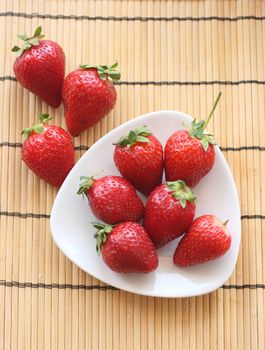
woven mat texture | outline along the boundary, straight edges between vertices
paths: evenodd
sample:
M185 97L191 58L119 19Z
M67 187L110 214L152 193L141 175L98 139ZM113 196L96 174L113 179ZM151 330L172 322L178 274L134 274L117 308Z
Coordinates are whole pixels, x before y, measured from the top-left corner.
M110 349L114 350L237 349L264 349L265 281L265 180L265 115L265 1L245 0L204 1L126 0L93 1L83 0L0 0L0 27L2 31L0 45L0 234L0 349ZM101 63L119 61L122 77L117 87L118 99L115 108L104 120L74 140L76 160L80 158L87 148L115 127L146 112L164 109L175 109L199 118L205 117L219 91L222 91L222 100L208 129L214 133L232 170L240 198L242 226L242 243L235 271L225 285L208 295L181 299L165 299L139 296L110 288L82 271L65 257L52 240L49 225L49 216L57 191L29 171L21 160L21 129L34 123L40 110L54 115L56 124L64 127L63 107L53 110L19 85L15 78L12 67L15 57L10 48L17 43L16 33L31 33L39 24L48 38L57 41L64 49L66 56L66 74L82 63Z

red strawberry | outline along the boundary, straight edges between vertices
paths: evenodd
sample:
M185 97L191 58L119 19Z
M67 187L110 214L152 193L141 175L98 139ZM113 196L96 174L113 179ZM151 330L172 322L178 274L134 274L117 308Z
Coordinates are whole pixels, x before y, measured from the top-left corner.
M118 64L117 62L111 66L104 65L100 66L81 65L80 68L70 73L66 78L63 85L62 95L65 111L66 122L69 131L72 136L77 136L86 129L94 125L109 113L113 108L116 102L117 95L116 90L109 78L116 80L120 79L120 73L115 70Z
M205 129L212 115L221 96L221 93L219 93L212 110L206 121L204 120L198 122L194 119L191 126L191 131L184 130L176 131L168 140L165 147L165 172L167 181L174 181L178 179L182 179L186 182L188 186L192 187L196 186L201 179L203 177L212 169L215 159L215 151L213 147L216 143L212 135L205 131Z
M109 224L115 224L126 221L138 221L143 217L144 207L142 202L132 185L125 179L119 176L105 176L98 179L91 177L82 176L79 180L84 180L80 185L80 187L77 193L82 195L86 194L92 211L95 216L101 220Z
M225 254L230 247L231 243L231 237L225 226L219 219L212 215L204 215L195 219L187 232L180 241L174 253L173 260L175 265L183 267L191 265L203 263L217 258Z
M54 186L57 187L61 186L64 180L74 165L74 149L71 137L65 130L57 126L44 125L52 118L47 114L40 114L40 119L38 124L34 124L33 127L24 129L22 133L26 135L27 137L22 147L22 159L33 172Z
M17 46L13 47L12 51L17 53L18 58L15 60L13 68L16 76L21 85L39 97L50 106L56 108L61 104L61 91L64 77L65 63L65 56L61 47L55 42L48 40L40 40L45 36L41 34L42 28L38 27L32 37L27 37L27 34L17 36L25 42L21 49Z
M129 135L120 139L115 145L114 158L115 165L123 176L132 183L135 188L146 195L149 195L154 188L161 184L163 169L163 150L162 146L156 137L152 135L150 131L145 126L129 132Z
M184 181L179 180L174 182L168 182L157 187L148 198L145 209L144 222L144 226L151 238L157 248L164 246L165 244L183 234L189 227L194 217L196 206L194 202L196 198L194 194L189 187L187 187Z
M158 257L154 246L150 238L142 226L134 222L124 222L114 227L97 223L92 223L94 227L98 230L94 236L97 240L96 246L98 254L102 253L103 260L109 268L116 272L123 273L145 273L150 272L156 269L158 265Z

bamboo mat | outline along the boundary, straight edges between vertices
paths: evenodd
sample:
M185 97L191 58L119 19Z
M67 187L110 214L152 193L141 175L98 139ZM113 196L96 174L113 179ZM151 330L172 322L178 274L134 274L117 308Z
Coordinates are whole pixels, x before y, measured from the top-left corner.
M264 115L265 107L265 1L218 1L112 0L108 1L54 0L0 0L0 27L2 31L0 46L0 96L1 101L0 130L0 194L1 198L0 219L0 349L135 349L248 349L264 349L265 283L265 220L264 176L265 170L265 119ZM117 86L118 100L114 111L96 126L75 139L76 160L99 138L118 125L143 113L161 109L176 109L197 117L205 117L219 91L223 93L221 102L209 127L214 133L232 170L240 197L242 216L242 243L236 268L232 276L223 287L208 295L183 299L164 299L143 297L112 289L81 271L62 254L52 241L49 226L49 215L57 191L31 173L21 161L21 130L35 121L40 110L55 115L55 124L65 126L62 107L53 110L25 90L15 81L12 66L14 58L10 48L17 43L16 33L31 32L41 24L46 37L56 41L63 47L66 55L66 74L82 63L111 63L118 59L123 78Z

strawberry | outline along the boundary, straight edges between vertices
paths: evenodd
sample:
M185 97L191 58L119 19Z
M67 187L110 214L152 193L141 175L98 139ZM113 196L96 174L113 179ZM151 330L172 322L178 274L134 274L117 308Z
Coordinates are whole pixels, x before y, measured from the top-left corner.
M196 198L194 194L190 188L186 186L185 182L181 180L173 182L168 182L157 187L149 196L146 204L144 218L144 226L151 238L157 248L164 246L165 244L183 234L189 227L195 215L195 208L196 206L194 202Z
M40 114L40 119L38 123L33 125L31 128L27 128L22 131L22 134L25 134L27 138L23 144L22 149L22 159L33 172L48 182L53 186L58 187L62 184L74 164L74 149L71 137L65 130L57 126L44 125L52 118L47 114Z
M109 113L113 108L116 102L117 96L116 90L110 79L115 80L120 79L120 73L115 69L118 64L117 62L111 66L107 65L96 66L86 65L81 65L80 68L70 73L66 78L63 85L62 94L63 101L67 126L69 131L72 136L77 136L86 129L94 125Z
M38 27L32 37L27 37L27 34L17 36L24 41L24 45L20 49L17 45L13 47L12 51L17 53L17 57L14 63L13 68L15 75L22 86L39 97L50 106L56 108L61 104L61 91L64 78L65 62L65 56L63 50L56 42L48 40L40 40L45 36L41 34L42 28Z
M132 183L137 190L148 196L154 188L161 184L163 169L163 150L162 146L156 137L152 135L150 131L145 126L132 131L127 136L122 138L115 144L114 159L115 164L122 176Z
M119 176L105 176L98 179L91 177L82 176L80 179L82 182L77 193L82 195L86 194L92 211L95 216L101 220L109 224L115 224L120 222L129 221L138 222L143 217L144 207L142 202L132 185L125 179Z
M96 238L97 242L96 246L98 254L102 253L103 260L109 268L116 272L123 273L145 273L150 272L156 269L158 265L158 258L156 250L150 238L142 226L134 222L125 222L119 224L115 227L98 223L91 223L98 230L94 236Z
M190 130L181 130L174 132L167 141L164 152L165 162L165 172L167 181L174 181L178 179L183 179L189 187L195 187L201 179L212 169L215 159L215 151L213 147L216 143L212 135L208 133L205 129L212 115L221 96L220 92L206 121L204 120L197 122L194 118Z
M195 219L187 232L180 241L176 249L173 257L173 261L175 265L183 267L206 262L217 258L225 254L230 247L231 243L231 237L226 228L226 223L223 224L218 218L212 215L204 215Z

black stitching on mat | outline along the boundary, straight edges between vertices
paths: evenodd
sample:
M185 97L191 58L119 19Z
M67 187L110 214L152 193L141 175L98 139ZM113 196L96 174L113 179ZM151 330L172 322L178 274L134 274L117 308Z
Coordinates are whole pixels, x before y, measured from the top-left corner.
M0 81L10 80L13 81L17 81L16 77L10 76L1 76L0 79Z
M10 281L0 280L0 285L7 287L29 288L35 288L56 289L62 289L83 290L93 290L93 289L105 291L108 290L117 290L117 288L108 285L104 286L98 285L80 285L62 284L54 283L50 284L42 283L20 282L14 281Z
M265 215L242 215L241 218L241 220L246 220L255 219L259 219L263 220L265 219Z
M255 16L251 15L247 16L227 17L212 16L192 17L191 16L187 17L171 16L173 17L155 17L151 16L145 17L139 16L131 17L123 16L119 17L113 16L97 16L75 15L64 15L60 14L56 15L48 14L30 13L8 11L0 13L0 17L6 17L10 16L15 17L34 18L49 19L65 19L70 20L68 19L81 20L91 20L114 21L139 21L143 22L152 21L180 21L178 22L186 21L193 21L197 22L202 21L212 21L212 20L233 22L241 20L264 20L265 18L264 16Z
M74 149L77 150L88 150L89 148L90 147L85 145L81 145L79 146L75 146Z
M49 289L60 289L83 290L98 290L103 291L112 290L117 291L120 289L107 285L103 286L99 285L81 285L63 284L53 283L49 284L43 283L19 282L15 281L10 281L0 280L0 286L10 287L27 288L31 288L36 289L40 288ZM220 288L225 289L240 289L238 290L247 289L265 289L265 284L247 284L237 285L233 284L231 285L224 285Z
M16 217L23 218L34 218L39 219L43 218L47 219L50 218L50 215L46 214L42 214L26 213L14 212L0 211L0 216Z
M2 77L0 77L0 81L10 80L15 81L17 81L17 78L15 77L11 77L11 75L6 75Z
M225 289L265 289L265 284L245 284L241 285L223 285L222 288Z
M5 142L0 142L0 147L7 147L16 148L20 148L22 147L22 143L15 142L11 142L3 141Z
M253 84L264 85L265 81L261 80L249 80L229 81L214 80L210 81L118 81L113 84L118 85L139 85L143 86L147 85L162 86L171 86L175 85L184 86L190 86L211 85L224 85L229 86L247 84Z
M211 81L118 81L114 83L114 85L118 85L135 86L139 85L142 86L146 86L150 85L157 86L172 86L177 85L182 86L186 86L215 85L222 85L229 86L247 84L253 84L264 85L265 81L263 80L249 80L229 81L213 80ZM0 76L0 81L10 80L13 81L17 81L16 77L10 76L2 76L1 78Z
M241 146L239 147L221 147L219 148L223 151L235 151L252 150L265 151L265 147L263 146Z

